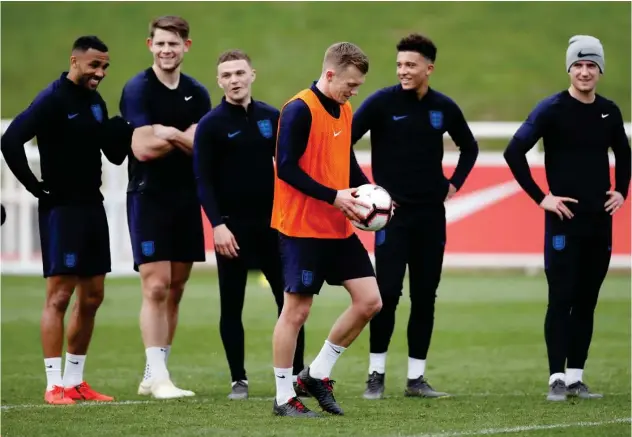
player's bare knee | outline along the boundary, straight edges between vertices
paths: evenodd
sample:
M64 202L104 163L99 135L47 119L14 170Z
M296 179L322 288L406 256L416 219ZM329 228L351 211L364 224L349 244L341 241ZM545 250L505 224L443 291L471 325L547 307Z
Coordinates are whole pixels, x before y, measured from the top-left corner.
M169 294L170 286L169 282L167 278L152 278L147 280L143 284L143 299L150 302L155 303L164 303L168 300Z
M72 290L60 289L52 293L47 296L46 307L60 313L65 313L69 305L71 298L72 294Z
M76 305L77 309L85 315L94 315L103 302L104 296L104 284L105 276L95 276L97 277L85 278L80 279L77 285L77 298Z
M379 291L374 293L367 293L366 295L362 295L352 301L352 305L356 307L357 312L359 312L363 318L369 320L375 316L382 308L383 304Z
M94 315L103 302L104 296L104 292L103 288L99 289L93 289L89 292L78 296L77 303L79 311L87 315Z
M167 302L169 297L172 279L171 265L167 262L157 262L155 263L144 264L139 267L141 278L143 300L150 303L163 304Z
M177 281L170 284L169 295L169 303L175 305L179 305L183 295L185 286L185 281L181 282Z
M311 309L312 299L302 298L301 297L292 295L293 297L289 299L286 298L281 314L285 321L291 325L299 328L304 325L308 318Z
M184 292L185 286L189 279L192 266L191 263L172 262L171 265L171 279L169 287L169 305L178 305L182 298Z
M310 313L311 305L303 305L299 306L293 314L293 325L299 328L305 324L308 318Z
M368 319L372 318L382 309L383 305L382 299L379 294L375 294L369 298L364 302L363 311L364 316Z
M74 281L69 280L65 280L61 278L50 278L47 285L46 307L60 313L65 313L69 305L74 289L75 285Z

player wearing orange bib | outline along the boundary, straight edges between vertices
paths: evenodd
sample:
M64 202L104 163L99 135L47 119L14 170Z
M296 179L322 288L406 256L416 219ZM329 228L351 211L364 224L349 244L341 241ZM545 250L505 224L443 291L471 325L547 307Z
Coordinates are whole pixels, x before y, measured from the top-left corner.
M336 321L317 358L297 376L299 386L317 399L322 409L330 413L341 415L343 411L333 398L333 382L330 378L332 368L342 353L353 341L381 307L381 299L368 253L354 232L349 219L358 220L354 206L362 203L354 197L355 187L368 182L357 162L351 146L352 111L348 99L357 93L368 71L368 58L358 47L350 43L336 43L326 50L321 78L308 89L299 92L283 107L280 118L276 157L277 167L272 218L272 227L279 231L285 286L284 306L275 328L273 339L273 357L277 392L273 410L276 415L312 417L318 415L307 408L296 395L292 383L292 363L298 333L308 317L314 295L318 294L325 281L332 285L343 285L350 295L353 303Z

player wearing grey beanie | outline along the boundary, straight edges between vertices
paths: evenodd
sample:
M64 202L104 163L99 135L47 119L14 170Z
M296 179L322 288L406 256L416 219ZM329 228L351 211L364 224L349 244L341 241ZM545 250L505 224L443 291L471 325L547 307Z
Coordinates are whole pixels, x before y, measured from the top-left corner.
M599 39L592 36L582 35L576 35L570 38L568 47L566 53L566 69L568 73L572 65L580 61L590 61L596 64L603 75L605 71L605 60L603 47Z
M621 111L615 102L595 92L605 66L603 46L596 37L576 34L569 41L566 56L566 66L570 81L570 88L547 97L539 102L515 134L504 152L505 160L518 183L545 212L544 264L548 289L548 300L544 328L549 370L548 401L566 401L570 396L593 400L604 396L590 390L584 381L584 370L592 340L595 321L594 314L603 282L608 274L614 243L622 239L613 235L613 215L621 209L628 194L632 171L630 165L632 154ZM546 179L549 191L546 195L532 177L526 154L541 139L544 146ZM614 182L611 175L608 150L613 152L615 160Z

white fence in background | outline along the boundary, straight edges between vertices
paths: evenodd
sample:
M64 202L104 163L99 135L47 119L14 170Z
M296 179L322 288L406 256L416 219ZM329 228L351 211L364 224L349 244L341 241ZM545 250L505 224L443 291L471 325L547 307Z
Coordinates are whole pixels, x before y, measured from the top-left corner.
M7 211L7 219L1 230L1 271L5 274L41 275L40 245L37 218L37 201L17 181L2 158L0 171L1 183L0 199ZM115 166L103 159L103 181L102 190L109 222L112 259L112 274L133 274L133 264L126 218L126 200L127 168L126 163L120 166ZM470 127L478 141L504 139L509 140L521 124L517 122L471 122ZM447 255L446 266L467 267L497 267L505 264L483 257L470 257L465 259L453 259ZM480 152L478 163L496 166L504 166L504 160L499 152ZM28 160L35 174L39 176L39 153L34 144L28 144L26 148ZM540 263L539 258L518 258L510 267L534 268ZM528 160L534 164L542 163L539 145L528 154ZM458 152L446 152L444 163L453 164L458 160ZM370 160L369 152L361 151L357 153L360 164L368 164ZM1 120L2 134L12 120ZM208 255L206 265L215 265L215 257ZM625 127L629 137L632 130L631 124L627 122ZM627 258L622 260L623 265L629 265Z

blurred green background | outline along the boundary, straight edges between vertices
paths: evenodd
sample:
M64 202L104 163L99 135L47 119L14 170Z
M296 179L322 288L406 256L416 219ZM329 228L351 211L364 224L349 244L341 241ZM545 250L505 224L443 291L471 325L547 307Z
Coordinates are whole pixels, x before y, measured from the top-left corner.
M575 34L590 34L602 39L606 55L606 73L599 86L599 92L618 103L626 121L630 120L631 6L629 2L366 2L42 2L6 3L1 4L2 94L1 118L13 117L29 104L35 95L67 67L70 47L75 38L83 34L97 34L109 45L112 62L108 77L100 89L112 113L118 113L118 102L123 85L131 76L150 65L151 57L145 45L149 22L153 17L170 14L183 15L191 24L193 45L184 62L184 71L194 76L209 88L214 103L219 101L222 94L215 81L217 56L225 49L242 48L251 55L259 75L253 89L255 97L277 106L318 77L324 51L333 41L348 40L359 44L371 58L370 72L359 96L353 102L355 108L374 90L395 83L395 45L399 38L414 31L429 35L438 46L438 57L431 85L452 97L462 108L469 121L522 121L537 101L568 86L568 77L565 73L565 52L569 37Z

